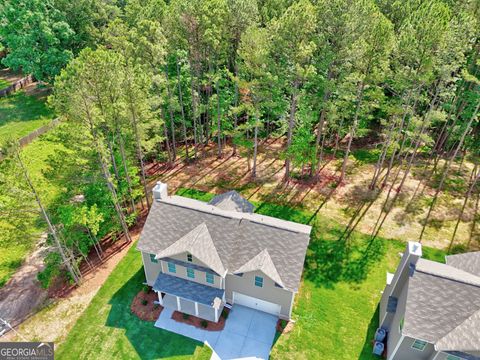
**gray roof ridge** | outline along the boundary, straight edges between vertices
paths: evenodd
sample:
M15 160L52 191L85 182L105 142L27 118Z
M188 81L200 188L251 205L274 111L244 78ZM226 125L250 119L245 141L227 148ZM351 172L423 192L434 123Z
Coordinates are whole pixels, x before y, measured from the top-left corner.
M296 233L310 234L311 230L311 226L293 222L255 213L246 213L234 211L223 210L213 205L197 200L175 195L167 197L166 199L156 200L170 205L177 206L214 215L232 219L241 220L245 219L257 224L268 226L279 229Z
M450 337L457 335L456 333L460 331L463 327L471 325L467 323L472 320L472 318L476 316L480 318L480 307L473 312L442 337L435 342L435 349L442 351L476 351L480 350L480 344L475 348L464 348L460 349L456 347L453 349L447 348L446 344L443 343L448 341ZM472 341L468 336L466 339Z
M473 274L457 268L450 265L437 262L421 258L418 262L415 270L425 274L468 285L478 287L480 287L480 277ZM425 264L429 264L434 268L425 268Z

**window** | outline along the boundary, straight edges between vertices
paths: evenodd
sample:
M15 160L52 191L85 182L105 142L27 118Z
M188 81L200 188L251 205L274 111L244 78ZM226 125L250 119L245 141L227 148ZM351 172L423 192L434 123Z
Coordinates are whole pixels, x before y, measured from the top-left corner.
M417 350L422 351L424 350L427 344L427 342L420 340L415 340L413 344L412 343L412 348Z
M187 277L191 278L195 278L195 276L194 269L188 268L187 269Z
M446 358L446 360L461 360L463 359L459 357L454 355L448 354Z
M206 281L207 283L214 284L214 275L210 273L206 273Z
M170 263L169 261L168 266L168 271L172 273L176 273L176 265L174 263Z
M158 261L159 260L155 259L155 254L150 254L150 261L153 263L158 263Z
M192 262L193 260L193 258L191 254L187 254L187 260L188 262Z
M259 276L255 276L255 286L259 287L263 287L263 278Z
M243 273L237 273L239 274L234 274L239 277L243 277Z
M275 287L279 288L283 288L281 285L275 282Z

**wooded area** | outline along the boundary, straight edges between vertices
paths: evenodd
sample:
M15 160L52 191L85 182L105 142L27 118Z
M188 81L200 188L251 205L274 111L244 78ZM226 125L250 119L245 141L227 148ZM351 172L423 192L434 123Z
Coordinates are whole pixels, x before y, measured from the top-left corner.
M31 230L38 207L48 226L51 242L58 251L48 254L46 270L39 276L46 287L59 272L61 263L67 265L72 281L80 282L78 265L93 247L101 258L100 239L107 234L128 234L128 227L135 223L141 209L150 207L146 163L193 163L206 157L208 149L215 145L217 158L236 156L247 158L251 182L262 182L258 172L258 147L265 139L279 138L283 143L284 183L294 181L314 184L327 178L327 165L338 158L329 196L349 182L354 149L366 149L374 157L374 170L362 187L367 195L354 211L339 240L346 242L375 202L381 202L381 211L369 236L375 238L401 197L408 178L423 173L406 207L423 215L422 228L418 238L421 242L441 193L454 188L463 203L449 246L452 251L459 224L467 208L472 208L471 231L466 248L479 248L476 234L480 171L479 164L480 138L478 116L480 104L479 66L480 2L448 0L315 0L130 0L124 1L8 0L0 6L0 41L8 52L2 63L53 85L50 104L65 122L57 139L66 149L52 158L57 167L48 176L64 190L60 199L45 209L12 138L1 148L10 155L0 165L1 241L22 241L22 237L39 235ZM427 185L435 190L433 194L425 193ZM471 173L465 182L464 171Z

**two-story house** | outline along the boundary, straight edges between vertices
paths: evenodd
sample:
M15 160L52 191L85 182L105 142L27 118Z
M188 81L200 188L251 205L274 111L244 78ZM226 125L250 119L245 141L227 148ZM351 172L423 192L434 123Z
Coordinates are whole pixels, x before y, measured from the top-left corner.
M420 243L409 242L395 274L387 274L387 284L383 293L380 305L380 330L376 334L382 334L380 348L384 347L387 360L480 360L480 252L476 252L447 256L445 264L422 259L422 247Z
M153 191L154 199L137 247L142 255L147 284L158 293L159 303L166 307L212 321L217 322L225 304L239 304L276 315L284 319L290 319L294 298L300 283L311 227L275 218L253 213L254 206L234 191L217 196L208 203L179 196L168 196L167 184L158 182Z

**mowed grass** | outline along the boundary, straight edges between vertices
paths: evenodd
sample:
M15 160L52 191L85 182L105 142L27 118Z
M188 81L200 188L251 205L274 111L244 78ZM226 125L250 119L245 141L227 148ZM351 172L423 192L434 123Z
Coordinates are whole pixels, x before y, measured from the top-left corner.
M65 149L61 144L54 140L57 132L54 128L52 131L40 137L22 149L21 154L33 183L39 193L42 200L45 206L49 207L60 194L63 190L49 181L47 173L50 169L49 160L54 153ZM32 232L38 236L30 237L19 235L17 240L0 241L0 273L0 287L6 283L21 264L28 253L32 250L45 228L45 225L39 217L37 222L33 226ZM17 181L23 181L22 178Z
M142 321L130 312L130 304L134 297L142 288L145 280L140 253L133 246L114 270L70 332L66 340L56 351L55 355L57 359L158 359L183 359L206 360L210 359L211 351L207 346L182 336L155 328L153 322Z
M291 332L277 337L271 353L271 359L315 359L348 360L352 359L373 360L371 341L378 326L378 312L377 307L386 282L386 271L394 272L400 260L399 253L404 251L406 245L403 241L379 238L372 241L369 236L357 232L346 242L338 240L344 228L331 219L311 213L302 209L271 203L254 203L257 213L272 216L313 226L312 236L306 258L302 284L296 298L292 317L296 322ZM214 195L196 190L183 188L178 190L176 194L207 201ZM424 258L444 262L444 251L424 247Z
M27 95L24 91L19 91L14 94L0 99L0 141L9 138L20 138L26 135L49 122L54 118L54 114L52 110L46 106L44 98L39 98Z
M7 80L0 78L0 90L4 90L2 89L6 88L11 85Z

